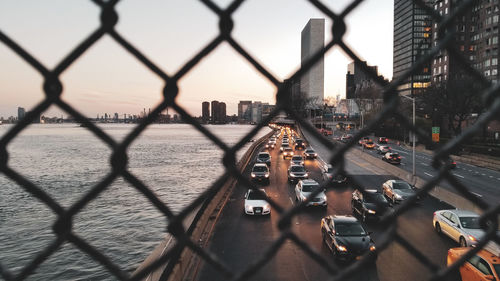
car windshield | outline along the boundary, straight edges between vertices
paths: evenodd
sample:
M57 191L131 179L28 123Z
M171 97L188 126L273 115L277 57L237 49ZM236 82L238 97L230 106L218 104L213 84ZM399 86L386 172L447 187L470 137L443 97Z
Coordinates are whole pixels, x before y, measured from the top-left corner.
M265 195L260 193L254 192L256 191L251 191L248 196L247 199L248 200L265 200L267 199Z
M411 187L408 183L404 182L393 182L393 188L396 189L411 189Z
M375 144L372 142L367 142L368 146L369 145Z
M305 172L305 168L302 166L292 166L291 169L292 172Z
M302 190L304 192L313 192L313 190L319 186L317 185L313 184L315 185L303 185Z
M262 159L266 159L269 158L270 155L266 153L267 154L260 154L259 153L258 158Z
M267 172L268 170L267 166L254 166L253 168L253 172Z
M302 160L302 157L300 156L294 156L293 155L292 160Z
M383 194L379 193L368 193L367 196L364 197L364 201L367 203L383 203L381 204L387 203L387 201L384 196Z
M285 151L293 151L292 148L288 147L287 148L286 146Z
M304 152L308 153L314 153L314 150L309 150L309 149Z
M337 235L340 236L367 236L366 232L361 225L357 222L345 223L347 222L344 222L340 223L336 223L336 227L335 225Z
M479 229L481 228L479 222L479 217L459 217L461 225L465 228L472 229Z
M392 153L391 155L390 153L390 157L397 157L400 155L396 153Z

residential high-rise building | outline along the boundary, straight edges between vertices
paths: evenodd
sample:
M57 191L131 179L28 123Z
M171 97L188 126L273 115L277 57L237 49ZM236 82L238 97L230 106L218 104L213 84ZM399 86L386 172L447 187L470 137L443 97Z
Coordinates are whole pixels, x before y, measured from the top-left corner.
M206 101L202 103L202 122L206 124L207 123L210 121L210 103Z
M499 54L499 47L498 40L500 36L499 31L499 19L500 13L498 1L480 0L473 6L472 10L460 17L454 19L452 30L456 31L453 44L470 63L475 68L489 80L495 83L499 81L499 66L498 62ZM454 81L458 81L469 76L464 70L460 63L456 61L455 57L449 55L447 50L443 48L434 58L432 62L432 83L446 83ZM433 5L434 9L444 16L448 15L459 4L454 1L438 1ZM433 23L433 45L436 46L439 42L438 23Z
M251 109L252 101L240 101L238 104L238 123L246 123L251 122Z
M18 107L18 121L19 121L25 117L26 113L25 109L22 107Z
M218 123L221 124L226 124L226 104L224 102L220 102L219 105L217 112L218 116Z
M324 57L323 57L318 61L301 77L300 86L301 94L310 101L311 107L318 107L322 106L324 98ZM315 54L324 47L325 29L325 19L310 19L304 28L301 33L301 66Z
M219 122L218 117L219 119L218 110L219 106L219 102L214 100L214 101L211 102L211 123L213 124L217 124Z
M429 52L431 48L432 17L426 11L412 1L402 0L394 0L394 9L393 66L393 80L401 78L405 72L409 71L418 60ZM417 94L430 85L431 75L431 64L429 61L421 70L405 78L398 88L399 92L405 95L412 94ZM430 6L437 1L431 0L424 0L424 2Z

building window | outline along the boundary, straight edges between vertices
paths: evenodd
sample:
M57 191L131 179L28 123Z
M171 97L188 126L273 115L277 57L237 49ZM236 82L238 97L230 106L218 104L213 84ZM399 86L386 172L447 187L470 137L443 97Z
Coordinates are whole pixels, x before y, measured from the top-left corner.
M491 65L495 66L498 65L498 59L496 58L492 58L491 63Z
M486 76L490 76L490 70L486 70L485 72L484 70L484 75Z

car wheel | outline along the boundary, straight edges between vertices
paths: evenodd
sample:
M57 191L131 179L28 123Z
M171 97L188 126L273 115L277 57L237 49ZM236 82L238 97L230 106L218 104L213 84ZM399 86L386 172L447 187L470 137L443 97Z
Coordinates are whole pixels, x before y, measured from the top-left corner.
M442 231L441 230L440 224L438 223L435 224L435 229L438 234L441 234Z
M467 247L467 243L464 237L460 237L459 242L461 247Z

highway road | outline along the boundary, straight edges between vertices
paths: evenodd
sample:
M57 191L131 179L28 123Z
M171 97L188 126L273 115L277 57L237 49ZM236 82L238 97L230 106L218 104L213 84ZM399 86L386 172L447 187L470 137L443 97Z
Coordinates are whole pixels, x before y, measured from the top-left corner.
M493 204L500 202L500 193L498 188L500 185L500 172L493 170L459 162L457 160L457 167L451 171L458 180L466 186L476 195L480 197L487 202ZM432 156L423 152L416 151L416 175L425 180L430 180L437 175L437 171L432 166ZM412 153L412 149L401 145L398 146L393 140L387 145L400 154L402 158L402 162L399 167L411 173L413 165ZM440 182L440 186L456 193L453 187L449 184L447 180ZM375 150L363 150L376 158L382 158ZM376 137L371 136L376 144ZM355 148L361 149L360 145Z
M247 189L237 184L214 229L208 249L235 272L241 272L263 255L273 242L281 236L277 224L281 215L273 209L270 217L251 217L244 214L244 195ZM398 226L397 231L433 262L442 267L446 266L446 255L449 248L457 246L454 242L446 237L436 234L432 226L433 211L450 207L430 197L422 200L420 204L403 215L397 220ZM333 214L346 215L352 214L350 203L352 190L349 185L344 188L332 187L327 189L328 209L309 208L293 218L292 230L315 251L331 263L335 263L334 259L321 240L320 221L322 217ZM256 272L250 280L328 280L331 276L292 241L286 241L274 257L269 260L266 265ZM357 272L350 280L425 280L431 276L431 272L398 244L393 242L390 246L379 253L376 263L365 267ZM281 158L278 147L271 151L272 158L270 184L265 186L266 192L284 208L291 208L295 203L293 189L293 185L288 183L286 172L290 162ZM366 164L357 159L348 158L346 169L363 187L380 189L383 182L394 177L382 173L378 168ZM201 263L197 272L197 280L227 280L217 270L205 263ZM322 178L318 160L307 160L305 164L312 178L321 183ZM365 225L376 245L384 230L374 222L369 222ZM311 140L312 144L320 154L326 154L317 143ZM249 176L250 166L246 168L245 175ZM349 264L336 264L342 268Z

